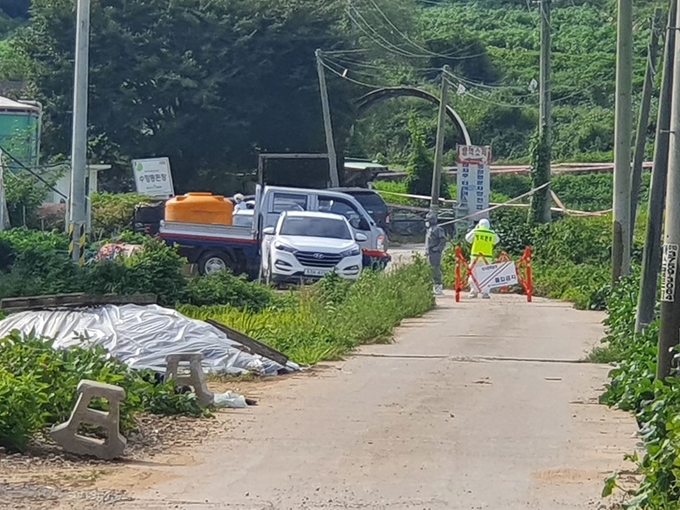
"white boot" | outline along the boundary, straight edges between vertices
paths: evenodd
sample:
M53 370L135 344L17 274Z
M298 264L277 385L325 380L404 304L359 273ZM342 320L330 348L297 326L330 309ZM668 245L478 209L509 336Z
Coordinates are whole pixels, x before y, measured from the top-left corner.
M473 289L473 291L472 289L468 295L468 298L473 299L477 298L478 297L478 293L477 291Z
M489 293L490 292L483 292L482 295L482 299L490 299L491 297Z
M435 288L435 295L440 296L444 295L443 289L443 285L436 285Z

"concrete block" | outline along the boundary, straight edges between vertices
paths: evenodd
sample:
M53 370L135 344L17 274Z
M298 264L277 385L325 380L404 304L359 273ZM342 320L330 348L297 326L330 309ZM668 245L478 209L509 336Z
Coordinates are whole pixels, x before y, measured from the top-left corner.
M201 405L207 406L213 403L214 397L213 393L208 390L206 379L202 366L203 355L199 353L184 353L169 355L166 358L167 363L166 374L166 380L173 379L177 386L192 386ZM179 372L180 363L189 363L189 374Z
M81 380L76 388L79 395L76 404L68 421L53 427L50 432L51 438L66 451L81 455L88 455L107 460L122 456L126 445L126 439L120 433L119 427L120 419L120 404L125 398L125 390L117 386L89 380ZM102 440L83 436L78 434L78 429L81 424L87 424L101 427L106 433L106 439ZM109 406L109 412L92 409L89 406L93 398L107 399Z

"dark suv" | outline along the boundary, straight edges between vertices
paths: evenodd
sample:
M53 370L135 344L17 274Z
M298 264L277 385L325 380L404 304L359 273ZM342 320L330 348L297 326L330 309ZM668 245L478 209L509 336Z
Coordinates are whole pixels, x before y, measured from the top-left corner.
M370 189L354 187L350 188L331 188L331 190L341 192L353 196L364 208L377 224L380 227L387 232L390 220L390 216L387 204L383 199L378 192Z

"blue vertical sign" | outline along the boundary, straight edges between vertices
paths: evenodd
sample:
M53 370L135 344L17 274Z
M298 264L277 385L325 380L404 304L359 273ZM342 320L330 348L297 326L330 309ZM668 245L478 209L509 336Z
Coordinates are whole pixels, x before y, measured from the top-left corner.
M458 159L457 178L457 199L462 211L467 215L473 216L473 220L477 221L483 218L488 218L488 213L482 212L489 208L490 196L490 176L491 148L487 146L458 145L457 150Z

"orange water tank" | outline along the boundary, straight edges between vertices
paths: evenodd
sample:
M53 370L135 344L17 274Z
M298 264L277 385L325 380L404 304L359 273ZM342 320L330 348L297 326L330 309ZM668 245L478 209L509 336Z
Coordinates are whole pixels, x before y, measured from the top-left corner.
M165 213L164 217L166 221L206 224L232 225L233 211L234 207L231 201L222 196L203 192L191 192L184 195L174 197L166 202Z

